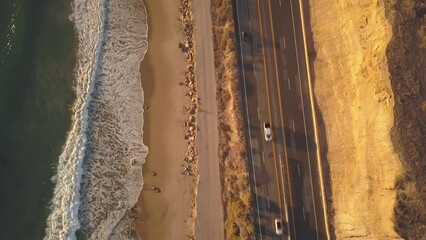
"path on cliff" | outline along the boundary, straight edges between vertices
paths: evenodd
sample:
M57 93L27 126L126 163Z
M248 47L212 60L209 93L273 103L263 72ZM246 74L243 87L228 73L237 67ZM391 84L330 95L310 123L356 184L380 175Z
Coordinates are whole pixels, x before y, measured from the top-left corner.
M196 64L195 72L197 81L198 96L201 102L198 114L198 125L200 130L197 136L197 146L199 153L199 172L200 176L198 188L197 205L197 216L195 224L195 233L196 239L211 240L224 240L223 212L223 208L221 196L221 189L219 172L217 114L216 91L214 68L214 59L212 35L212 26L210 10L211 5L210 0L193 0L193 8L195 20Z

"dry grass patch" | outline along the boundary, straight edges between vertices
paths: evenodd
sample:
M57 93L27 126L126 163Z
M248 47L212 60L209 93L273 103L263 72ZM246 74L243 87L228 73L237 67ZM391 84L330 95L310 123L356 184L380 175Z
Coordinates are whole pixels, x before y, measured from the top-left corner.
M238 84L235 50L234 25L232 11L232 5L230 0L212 2L213 41L214 46L218 109L219 139L219 151L222 191L222 196L225 212L224 214L226 238L229 240L239 240L254 239L254 230L252 202L251 193L249 185L245 140L244 135Z
M386 4L387 14L392 25L393 36L387 48L387 55L392 89L395 95L395 124L392 130L392 141L395 148L402 161L405 171L403 175L397 184L397 205L395 209L397 232L405 239L425 239L426 233L426 150L425 146L426 140L426 83L425 79L426 73L426 3L422 0L395 0Z

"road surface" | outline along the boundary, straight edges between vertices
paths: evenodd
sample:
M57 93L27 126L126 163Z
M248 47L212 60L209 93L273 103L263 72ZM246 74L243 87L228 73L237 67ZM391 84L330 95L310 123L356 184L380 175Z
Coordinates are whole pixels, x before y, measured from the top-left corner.
M255 222L257 239L328 239L328 233L319 164L317 156L312 105L303 35L299 0L235 0L234 5L240 74L244 113L246 122L246 133L252 186L255 197ZM264 141L263 122L270 122L272 126L273 142ZM275 218L283 219L285 233L281 236L276 235L274 223ZM242 32L247 33L247 41L242 40Z

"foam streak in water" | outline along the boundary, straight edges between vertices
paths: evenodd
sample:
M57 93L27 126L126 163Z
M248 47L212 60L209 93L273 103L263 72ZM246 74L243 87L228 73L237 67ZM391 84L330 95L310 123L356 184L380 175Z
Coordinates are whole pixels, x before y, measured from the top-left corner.
M65 147L59 159L51 213L48 219L45 239L76 239L76 234L87 239L109 239L113 230L128 209L134 205L142 187L141 167L147 154L147 149L142 140L143 112L143 93L140 83L139 65L147 49L147 15L141 0L75 0L73 4L73 18L78 38L78 52L75 73L77 98L74 107L73 125L68 135Z

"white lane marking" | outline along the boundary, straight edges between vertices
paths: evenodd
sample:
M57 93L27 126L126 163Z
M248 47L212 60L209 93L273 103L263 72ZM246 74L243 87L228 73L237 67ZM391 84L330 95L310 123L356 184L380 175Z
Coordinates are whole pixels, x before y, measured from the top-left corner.
M298 76L301 97L302 107L303 118L304 124L305 138L307 149L308 163L310 176L311 190L312 197L313 203L314 217L316 229L318 229L317 217L315 203L315 199L313 189L312 171L311 169L310 158L309 149L309 145L306 132L306 120L305 115L304 104L302 95L303 95L301 84L300 76L299 76ZM294 21L294 14L293 10L292 1L290 1L291 12L292 16L292 21L294 37L296 54L296 59L298 71L299 75L300 75L300 65L298 56L297 52L298 46L297 47L296 33ZM319 231L316 231L317 239L319 239Z
M250 21L248 23L249 27L249 31L251 34L252 31L251 26L251 22Z
M303 215L303 219L305 219L305 211L304 207L302 207Z
M260 112L259 107L257 107L258 118L260 121Z
M267 197L268 209L270 209L270 201L269 197Z
M283 54L283 51L286 47L286 41L285 36L282 36L280 39L280 49Z
M295 74L294 78L297 79L299 78L299 75L297 74ZM300 81L295 84L298 85L300 88L301 86L301 85ZM299 91L297 91L297 96L299 96L300 98L301 95Z
M295 134L295 123L293 119L292 121L292 129Z
M256 75L256 71L255 64L253 62L253 66L254 78Z
M265 163L264 151L262 151L262 161L264 165Z
M298 175L300 176L301 175L300 172L300 167L299 163L297 164L298 170Z
M283 38L282 36L284 48L286 48L286 39L284 35Z
M250 150L252 158L251 160L253 172L253 177L256 184L256 178L255 167L253 157L253 150L251 138L250 124L249 119L248 103L247 96L247 87L245 77L244 64L243 65L242 63L242 67L243 79L245 96L246 108L246 113L248 126ZM263 238L262 233L262 229L260 217L259 202L258 194L256 185L255 187L254 185L255 193L256 205L257 211L257 215L258 225L260 233L260 239L262 240ZM244 63L243 52L243 48L241 43L240 45L241 61ZM238 4L236 4L237 17L238 16L239 16ZM239 32L241 32L241 29L239 24L238 23Z
M279 5L281 8L282 4L281 0L279 0Z
M287 78L288 82L288 89L291 90L290 78Z
M279 154L279 158L281 163L281 180L283 193L283 197L285 208L286 209L288 209L288 207L285 196L286 190L285 192L284 177L284 169L285 165L283 163L282 156L283 155ZM288 233L290 233L290 229L289 220L288 212L286 211L284 211L286 219L287 225ZM280 216L282 213L283 212L280 212ZM294 220L294 215L293 217L293 222Z

